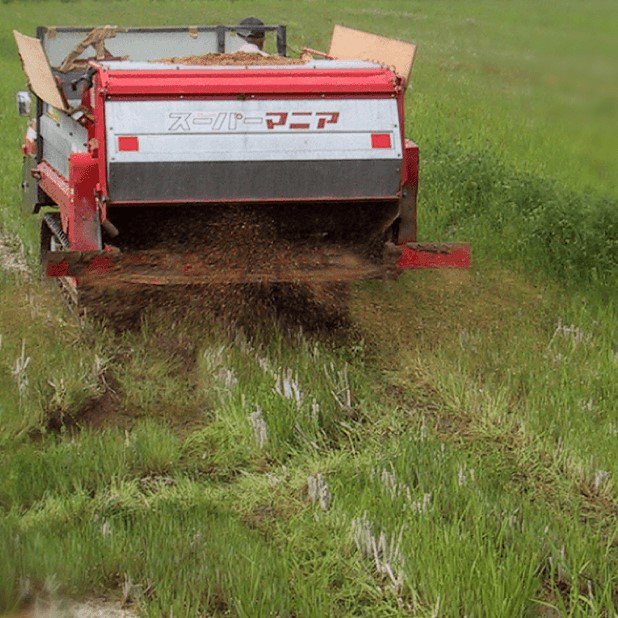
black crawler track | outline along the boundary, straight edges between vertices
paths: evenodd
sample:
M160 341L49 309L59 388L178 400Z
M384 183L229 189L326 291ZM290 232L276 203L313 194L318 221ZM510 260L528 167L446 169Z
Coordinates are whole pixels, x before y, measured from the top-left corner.
M41 228L41 256L47 251L51 249L52 236L64 250L70 250L70 243L66 235L63 231L59 213L47 213L42 217ZM56 278L59 287L69 306L77 310L79 309L79 293L77 288L73 281L67 277Z

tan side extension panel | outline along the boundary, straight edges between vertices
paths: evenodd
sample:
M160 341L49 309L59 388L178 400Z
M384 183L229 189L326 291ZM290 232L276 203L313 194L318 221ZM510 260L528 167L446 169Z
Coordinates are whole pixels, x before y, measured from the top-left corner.
M28 78L32 91L41 99L47 103L59 109L66 110L67 108L65 101L57 85L55 80L45 52L39 39L27 36L22 34L17 31L13 31L14 36L17 44L24 71Z
M376 61L395 68L396 72L407 80L409 79L416 51L416 45L398 40L387 38L361 31L344 27L339 25L335 25L329 51L329 55L339 59L356 59L370 61Z

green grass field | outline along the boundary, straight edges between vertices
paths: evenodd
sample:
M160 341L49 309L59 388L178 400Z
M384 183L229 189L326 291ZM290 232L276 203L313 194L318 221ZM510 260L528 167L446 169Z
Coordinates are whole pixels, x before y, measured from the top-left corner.
M0 5L0 260L0 435L0 612L13 613L35 600L108 600L147 616L615 616L618 611L618 386L617 314L618 198L617 187L618 11L611 1L398 1L206 2L137 0L129 2L11 2ZM423 239L471 241L476 257L472 271L408 273L397 282L360 283L351 290L352 325L342 332L304 332L283 319L263 319L250 331L233 327L205 311L150 308L139 327L123 332L69 312L55 287L40 281L37 266L37 222L19 211L23 122L16 114L13 94L25 84L10 31L33 33L36 25L123 25L232 23L249 14L288 25L291 48L326 48L335 22L418 43L419 51L407 107L407 133L421 146L420 226Z

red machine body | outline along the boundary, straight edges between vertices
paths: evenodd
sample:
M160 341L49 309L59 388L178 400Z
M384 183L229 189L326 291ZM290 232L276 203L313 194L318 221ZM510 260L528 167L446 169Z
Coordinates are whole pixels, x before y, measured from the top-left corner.
M42 102L39 106L39 136L36 165L30 166L39 188L39 205L55 205L59 208L61 230L53 230L64 246L44 247L47 275L94 279L122 270L135 275L130 281L148 282L199 283L204 252L186 252L177 260L151 251L145 261L140 256L118 250L112 241L118 233L113 217L123 218L123 209L174 207L211 208L229 205L277 209L285 219L287 205L294 205L305 219L320 212L319 231L325 236L332 233L329 227L362 225L354 220L368 221L391 247L398 247L397 269L470 267L470 251L467 245L417 243L416 204L419 176L419 147L405 137L404 80L388 67L362 62L319 61L310 65L262 66L168 66L143 63L91 61L83 84L80 106L60 111ZM379 269L335 269L333 280L379 277ZM57 128L70 136L67 166L52 144ZM308 263L283 275L283 280L310 280ZM335 210L342 214L336 224L331 220ZM259 271L245 280L260 281Z

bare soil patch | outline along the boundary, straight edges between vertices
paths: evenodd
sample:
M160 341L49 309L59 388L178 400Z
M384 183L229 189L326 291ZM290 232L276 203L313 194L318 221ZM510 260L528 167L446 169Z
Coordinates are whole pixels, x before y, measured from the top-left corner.
M117 382L111 372L106 372L104 380L105 390L102 394L92 398L79 408L73 411L69 410L55 409L47 410L45 427L48 432L57 433L64 431L77 431L84 427L101 428L130 426L135 419L125 411L123 407L121 394ZM31 438L37 438L33 434Z

